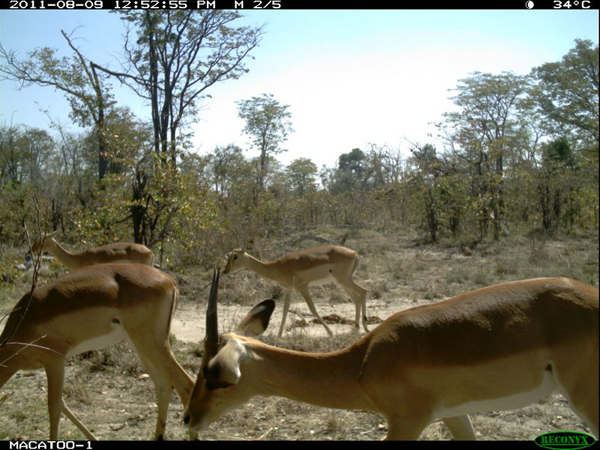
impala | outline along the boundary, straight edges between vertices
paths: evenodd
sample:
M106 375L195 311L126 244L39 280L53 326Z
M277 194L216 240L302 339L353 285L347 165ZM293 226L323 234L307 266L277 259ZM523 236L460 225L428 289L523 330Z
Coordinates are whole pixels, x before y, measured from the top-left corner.
M0 388L19 370L45 369L48 385L48 407L50 422L50 440L57 440L61 410L89 439L95 440L94 436L72 413L62 399L66 358L90 350L101 349L125 339L130 341L155 385L157 394L158 416L155 433L155 439L163 439L170 398L174 387L184 406L188 403L194 382L178 363L171 352L169 342L170 323L176 307L178 292L175 281L168 275L154 268L137 264L105 264L76 270L23 296L13 309L0 336Z
M417 439L427 425L436 420L443 420L456 439L475 439L467 414L492 410L515 409L528 405L557 390L566 397L575 413L598 435L599 385L598 370L598 289L566 278L543 278L502 284L473 291L435 304L417 307L394 314L351 346L338 351L320 354L293 351L270 346L242 334L245 329L252 329L254 335L265 328L270 311L268 307L255 309L244 320L244 327L236 332L218 336L216 313L217 290L211 295L207 315L207 334L201 366L184 419L192 431L200 431L227 411L241 405L254 396L279 396L324 407L373 411L386 418L388 425L387 439ZM212 281L216 287L218 276Z
M154 265L154 253L148 248L142 244L128 243L113 243L97 247L90 248L80 252L70 252L63 248L54 238L56 232L46 236L32 246L31 253L48 252L52 253L60 262L71 270L92 265L107 263L137 263L152 266Z
M300 293L306 302L311 312L325 328L329 335L334 335L316 310L308 289L310 285L334 282L341 286L351 298L355 305L355 325L358 329L361 316L364 329L368 332L366 321L366 290L353 281L353 275L358 263L358 254L353 250L339 246L320 246L288 254L274 261L266 262L261 261L246 253L244 249L235 249L227 255L228 260L223 273L228 274L244 269L250 270L265 278L275 282L285 289L283 314L278 336L282 336L291 301L291 295L294 290Z

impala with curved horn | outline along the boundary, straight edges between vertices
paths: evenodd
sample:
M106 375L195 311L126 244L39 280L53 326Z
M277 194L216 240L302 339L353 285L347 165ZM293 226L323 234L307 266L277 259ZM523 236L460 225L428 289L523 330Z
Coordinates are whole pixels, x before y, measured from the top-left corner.
M215 313L207 313L207 328L212 330L205 343L206 351L184 419L191 430L200 431L227 411L243 404L254 396L278 396L329 408L367 410L381 414L388 422L387 439L417 439L426 426L436 420L442 419L456 439L475 439L467 413L523 408L556 390L566 397L575 413L598 435L599 405L598 289L567 278L543 278L501 284L476 290L435 304L417 307L394 314L351 346L338 351L320 354L298 352L270 346L243 335L246 328L255 334L266 327L270 313L269 308L258 308L244 319L244 329L218 337ZM218 275L214 277L209 311L216 310Z
M109 244L97 247L93 247L79 252L70 252L63 248L54 238L57 232L45 236L33 245L31 252L34 255L40 252L47 252L51 253L64 265L71 270L92 265L107 263L135 263L153 266L155 257L153 251L141 244L121 242Z
M355 325L358 329L361 316L364 330L369 331L366 324L366 290L353 281L353 275L358 263L358 255L356 251L340 246L320 246L288 254L274 261L264 262L246 253L245 249L235 249L227 255L227 264L223 272L225 274L232 273L245 269L251 270L261 276L275 282L285 290L283 314L278 336L282 336L291 301L291 295L294 290L300 293L306 302L311 312L325 328L328 334L332 336L332 332L318 313L308 289L310 285L336 282L351 298L355 305Z
M175 281L168 275L154 268L137 264L104 264L73 271L23 296L13 309L0 336L0 388L19 370L45 369L48 383L48 406L50 422L50 440L57 440L61 410L81 431L88 439L97 439L73 414L62 399L66 358L86 351L101 349L126 339L131 342L156 387L158 410L155 439L163 439L171 393L174 387L184 406L188 403L194 384L193 380L178 363L171 352L169 341L170 323L176 307L178 292ZM195 439L196 434L192 432L190 436Z

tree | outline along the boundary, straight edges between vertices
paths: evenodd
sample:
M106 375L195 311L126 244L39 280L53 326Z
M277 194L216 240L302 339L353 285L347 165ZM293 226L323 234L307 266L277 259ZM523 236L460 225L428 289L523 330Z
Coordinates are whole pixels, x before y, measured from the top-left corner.
M378 146L374 144L370 144L371 148L367 154L368 164L372 173L372 182L375 187L381 186L392 183L396 183L400 180L402 169L402 160L400 150L393 150L386 145L382 146Z
M415 170L413 174L412 182L422 195L427 228L431 242L437 242L440 224L440 207L437 192L438 177L442 174L441 169L441 162L437 155L437 151L435 147L429 143L421 147L416 145L411 150L413 156L410 161L415 165Z
M348 153L341 154L338 160L337 167L333 175L333 180L331 184L331 188L333 193L348 192L362 192L366 190L371 171L368 165L368 159L364 152L358 148L354 148Z
M243 131L251 137L253 145L260 152L259 161L258 193L264 192L268 168L269 157L279 154L284 151L279 145L286 141L289 133L293 132L290 118L289 105L283 105L270 94L262 94L261 96L237 102L238 106L239 117L247 121ZM258 205L258 195L257 195L254 202Z
M106 84L106 77L98 74L94 64L89 62L78 48L74 45L72 37L61 30L63 36L74 54L70 59L65 57L59 58L55 49L45 47L36 49L29 53L29 60L19 61L15 52L7 50L0 43L0 56L5 62L0 68L0 73L5 80L17 81L21 82L21 88L33 85L52 87L65 93L71 106L71 118L82 127L93 125L97 143L98 171L98 177L101 181L106 174L108 163L105 136L105 113L113 106L114 102Z
M309 158L298 158L293 161L287 166L283 175L284 181L283 185L287 187L287 191L292 195L285 201L286 209L294 219L297 227L301 228L309 225L314 226L318 220L319 210L317 198L317 190L316 177L318 173L318 168Z
M96 66L117 78L134 90L136 94L150 103L153 128L153 139L154 151L162 163L169 161L175 167L178 154L179 143L185 140L184 128L198 115L200 101L211 86L226 80L239 78L246 70L244 63L250 52L259 44L262 33L262 27L231 27L231 23L241 17L237 11L219 10L204 10L152 11L126 11L122 18L129 24L124 49L126 59L122 64L127 68L123 73ZM131 39L131 32L137 33L137 39Z
M489 219L493 222L494 239L499 239L505 213L504 180L505 163L507 156L512 150L517 134L519 103L525 94L529 83L526 77L518 76L510 72L506 72L499 75L476 73L468 78L462 80L456 89L458 93L453 99L455 104L460 107L461 111L446 114L446 123L454 130L447 135L452 149L466 159L471 167L471 171L473 195L480 200L480 238L487 236Z
M360 180L364 178L364 173L366 169L365 165L366 157L363 151L357 148L353 148L351 152L340 155L338 162L338 167L340 171L345 172L349 172L355 177Z
M298 158L289 164L286 169L287 174L292 190L297 197L302 197L310 191L316 189L316 177L318 170L316 165L309 158Z
M53 162L56 143L45 130L20 126L0 126L0 242L10 241L17 242L23 239L23 224L32 224L36 214L35 208L40 192L49 190L52 181L48 175L48 168Z
M12 183L33 183L41 186L44 182L42 177L43 167L48 161L55 148L55 142L45 130L34 128L9 126L11 127L0 127L0 185Z
M231 192L232 186L238 182L244 182L240 178L244 172L249 173L248 162L246 161L240 148L232 144L222 147L216 147L214 151L207 156L208 176L217 194L223 197L227 197Z
M600 141L599 128L600 117L599 106L599 47L588 40L575 40L575 47L568 52L559 62L547 63L533 69L532 73L537 83L532 93L542 112L551 122L553 126L550 131L560 135L572 132L582 141L598 147Z

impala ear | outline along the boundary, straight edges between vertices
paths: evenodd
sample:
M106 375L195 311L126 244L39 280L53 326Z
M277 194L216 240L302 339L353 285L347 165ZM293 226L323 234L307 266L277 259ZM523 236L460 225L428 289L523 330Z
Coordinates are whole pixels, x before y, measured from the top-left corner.
M254 337L262 335L268 326L271 317L275 307L275 302L271 298L260 303L253 308L239 324L233 333L245 336Z
M244 253L248 251L252 251L253 249L254 242L253 239L246 240L243 247L242 246L241 252Z
M40 252L41 249L43 249L44 243L48 241L58 234L60 230L56 230L56 231L49 233L43 231L39 237L39 239L34 242L33 242L30 253L30 256Z
M226 254L226 263L224 268L223 269L223 274L227 274L230 272L235 259L237 259L237 256L240 251L241 250L235 249L230 252Z
M55 230L55 231L48 233L43 233L42 238L43 239L48 240L57 236L60 232L60 230Z

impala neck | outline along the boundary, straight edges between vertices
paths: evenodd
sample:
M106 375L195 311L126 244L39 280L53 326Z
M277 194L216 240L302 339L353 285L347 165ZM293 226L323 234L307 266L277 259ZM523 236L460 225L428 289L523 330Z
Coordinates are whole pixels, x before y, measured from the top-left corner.
M290 399L328 408L373 410L373 405L360 386L359 382L365 350L361 347L355 345L347 349L335 352L320 354L314 354L292 351L260 344L251 348L257 357L254 361L254 371L250 368L251 376L254 375L256 379L252 381L259 389L258 395L275 396L280 396Z
M265 278L273 280L273 273L271 269L270 271L271 262L263 262L245 252L244 267L247 269L252 271Z
M51 252L60 262L69 268L72 269L79 267L78 260L79 260L76 255L71 253L66 250L57 242L53 239L48 239L46 246L47 251Z

